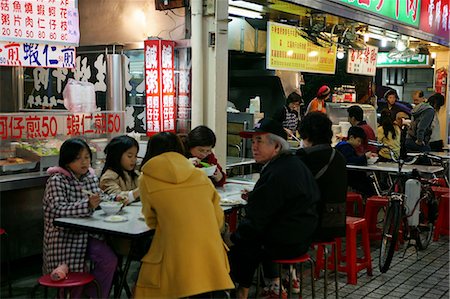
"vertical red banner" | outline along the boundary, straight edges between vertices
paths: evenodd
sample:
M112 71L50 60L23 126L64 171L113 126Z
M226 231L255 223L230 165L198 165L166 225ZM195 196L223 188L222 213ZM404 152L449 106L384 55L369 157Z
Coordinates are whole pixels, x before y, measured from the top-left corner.
M175 42L171 41L153 40L148 40L144 42L145 64L146 105L146 131L148 136L163 131L175 132L176 109L174 81L174 50Z

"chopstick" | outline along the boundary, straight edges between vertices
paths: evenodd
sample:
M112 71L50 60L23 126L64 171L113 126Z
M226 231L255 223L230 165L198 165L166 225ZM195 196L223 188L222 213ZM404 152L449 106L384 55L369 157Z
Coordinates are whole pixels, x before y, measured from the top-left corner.
M89 196L95 195L94 194L94 193L85 189L82 189L81 192Z

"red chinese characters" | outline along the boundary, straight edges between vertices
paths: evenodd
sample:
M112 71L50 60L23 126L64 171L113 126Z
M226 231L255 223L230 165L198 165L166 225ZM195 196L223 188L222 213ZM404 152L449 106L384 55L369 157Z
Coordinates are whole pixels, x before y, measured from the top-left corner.
M146 115L147 135L152 135L161 131L168 131L175 132L176 109L175 98L174 75L174 47L175 43L172 41L149 40L145 42L144 54L145 52L145 74L146 96Z

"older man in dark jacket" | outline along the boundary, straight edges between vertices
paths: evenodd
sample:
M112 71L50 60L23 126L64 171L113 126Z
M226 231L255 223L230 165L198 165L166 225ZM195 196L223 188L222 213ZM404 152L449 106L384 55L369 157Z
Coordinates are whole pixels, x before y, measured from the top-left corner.
M408 131L406 139L406 147L409 152L428 152L431 150L428 143L430 139L431 133L431 124L432 124L435 112L432 106L426 102L426 100L422 91L414 91L413 94L413 101L415 105L412 111L412 119L411 126Z
M239 224L237 230L226 242L231 246L230 256L232 277L239 285L237 292L237 298L247 298L254 273L260 262L276 259L284 259L296 257L306 253L311 243L318 221L317 205L319 201L319 190L311 173L305 165L295 156L289 152L289 145L286 140L287 136L281 124L271 119L264 118L258 123L254 131L241 132L241 136L245 138L252 138L252 150L254 158L258 163L264 164L260 177L253 190L249 193L245 217Z

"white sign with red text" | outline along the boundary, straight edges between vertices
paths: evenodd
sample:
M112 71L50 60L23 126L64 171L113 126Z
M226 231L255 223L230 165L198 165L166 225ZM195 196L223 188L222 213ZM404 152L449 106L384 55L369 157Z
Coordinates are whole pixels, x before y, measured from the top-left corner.
M76 56L75 47L71 46L55 45L51 45L28 43L6 42L0 41L0 66L11 66L34 67L66 68L75 68Z
M371 76L375 76L378 51L378 47L367 45L366 50L360 50L348 49L347 68L347 73L365 75Z
M0 41L11 41L27 43L52 44L57 44L78 46L80 34L79 31L79 18L77 4L77 0L0 0Z

